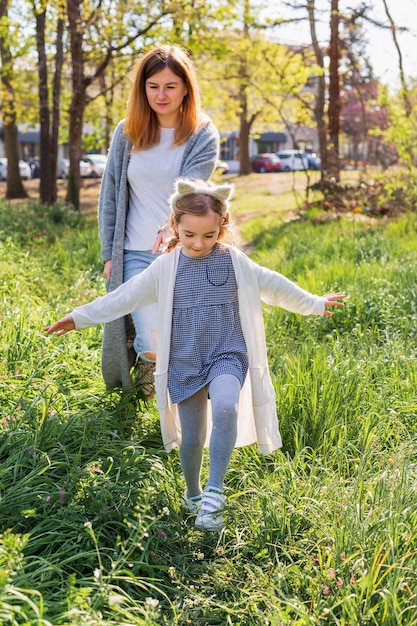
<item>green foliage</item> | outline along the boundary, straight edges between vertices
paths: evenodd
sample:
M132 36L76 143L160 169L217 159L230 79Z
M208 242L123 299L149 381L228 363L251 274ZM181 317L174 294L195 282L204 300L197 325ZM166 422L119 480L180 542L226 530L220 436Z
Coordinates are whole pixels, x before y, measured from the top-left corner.
M414 166L408 169L402 168L396 168L388 173L373 172L373 178L366 171L359 182L351 183L337 183L330 180L318 181L311 185L310 191L321 191L324 199L310 203L310 210L316 212L320 209L327 212L338 213L352 213L370 216L399 216L415 210L417 199L417 170Z
M415 152L415 147L417 139L416 123L417 119L417 86L415 86L406 94L410 104L410 110L408 114L404 109L404 94L400 91L395 97L391 97L386 88L381 90L380 99L381 104L388 109L390 117L390 123L386 131L386 136L394 145L403 164L414 173L414 179L416 175L417 162Z
M305 626L355 624L416 626L417 519L416 514L416 378L417 300L415 270L417 221L414 213L393 221L355 221L346 217L324 222L314 210L298 221L284 222L278 212L245 220L240 229L253 248L253 259L281 272L318 294L338 290L346 292L346 307L331 318L305 318L265 306L267 343L284 447L269 457L261 457L253 446L235 450L227 479L226 528L219 534L197 532L180 506L184 486L176 450L168 456L162 449L156 405L143 403L131 393L105 391L100 372L100 327L54 339L44 334L42 328L74 305L103 293L95 220L85 221L61 208L0 207L2 263L0 369L0 622L5 625L135 626L178 625ZM244 197L238 193L237 212Z
M25 247L51 244L61 237L63 228L73 229L79 227L81 223L80 213L74 211L69 207L58 204L52 206L34 203L23 205L0 200L0 241L5 242L9 239L19 246Z

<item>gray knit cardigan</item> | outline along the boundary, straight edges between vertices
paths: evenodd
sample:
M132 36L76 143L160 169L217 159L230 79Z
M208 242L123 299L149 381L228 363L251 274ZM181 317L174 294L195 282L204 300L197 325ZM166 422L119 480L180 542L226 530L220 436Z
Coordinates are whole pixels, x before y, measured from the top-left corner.
M112 274L106 285L107 291L112 291L123 282L123 253L129 193L127 179L127 169L132 146L124 134L124 119L115 128L101 185L98 208L98 218L102 260L112 260ZM121 318L105 325L102 346L102 374L107 388L123 387L128 390L134 388L130 371L131 363L128 352L127 341L128 318ZM208 120L195 131L186 143L181 165L180 176L208 180L214 171L219 149L219 136L216 127Z

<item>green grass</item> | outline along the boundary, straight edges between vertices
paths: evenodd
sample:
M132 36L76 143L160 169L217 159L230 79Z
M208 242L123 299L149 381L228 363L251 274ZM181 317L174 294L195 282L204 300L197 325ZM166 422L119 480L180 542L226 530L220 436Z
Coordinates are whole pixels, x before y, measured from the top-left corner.
M0 204L1 237L0 448L0 623L5 626L23 625L220 626L417 625L417 409L416 390L417 299L415 273L417 219L414 214L394 221L355 222L347 217L322 222L315 212L288 223L279 208L241 221L241 233L251 244L253 258L318 293L340 290L346 293L346 308L330 318L305 318L265 306L267 344L284 444L283 450L264 458L253 446L235 451L227 478L228 507L225 528L221 535L197 532L179 504L184 488L176 450L168 456L162 449L155 404L145 405L132 394L105 391L100 372L101 327L59 338L44 335L43 327L76 305L104 292L95 219L83 220L56 207L50 210L35 206L16 209ZM238 215L254 210L243 190L237 189Z

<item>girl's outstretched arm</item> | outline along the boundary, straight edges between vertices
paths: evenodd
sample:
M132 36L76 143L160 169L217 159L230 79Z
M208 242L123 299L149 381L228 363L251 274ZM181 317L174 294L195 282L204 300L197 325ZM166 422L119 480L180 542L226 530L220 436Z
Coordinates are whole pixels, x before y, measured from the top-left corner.
M75 324L73 319L69 314L48 327L45 327L44 330L49 334L55 333L60 336L70 331L75 329Z
M337 293L335 294L327 294L322 297L325 299L325 308L324 315L327 316L331 316L334 314L330 311L326 310L327 307L332 306L344 306L344 303L339 301L345 297L345 295L341 293Z

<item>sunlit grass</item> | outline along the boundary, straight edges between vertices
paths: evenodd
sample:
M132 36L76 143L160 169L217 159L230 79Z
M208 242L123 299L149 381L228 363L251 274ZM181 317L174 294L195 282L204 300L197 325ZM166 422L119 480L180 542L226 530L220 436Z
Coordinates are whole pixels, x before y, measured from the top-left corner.
M44 335L43 327L69 309L104 292L95 219L82 220L58 211L58 224L50 213L38 215L33 208L17 217L0 207L1 236L0 449L0 623L5 626L28 625L127 626L237 624L248 626L417 625L417 512L417 409L416 390L417 299L415 273L417 219L412 215L395 221L354 221L347 217L323 222L315 214L287 215L284 196L258 190L253 194L238 186L235 208L245 242L251 244L253 259L283 273L317 294L338 290L346 293L346 308L330 318L305 318L265 306L268 351L284 447L269 457L261 457L254 446L235 451L227 478L226 528L219 535L197 532L180 505L184 488L177 451L167 456L162 448L155 404L145 405L132 394L106 391L100 373L101 327L56 338Z

